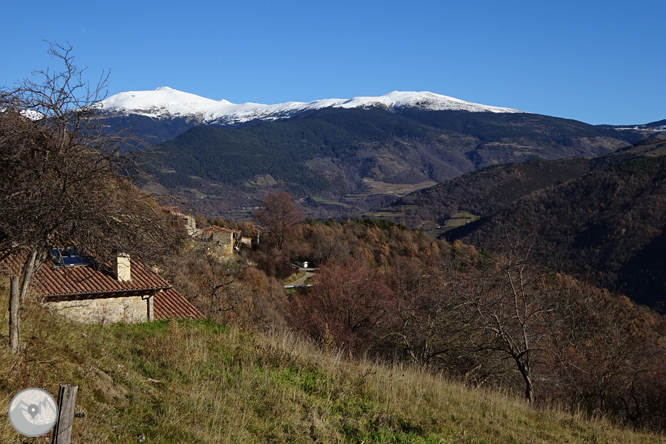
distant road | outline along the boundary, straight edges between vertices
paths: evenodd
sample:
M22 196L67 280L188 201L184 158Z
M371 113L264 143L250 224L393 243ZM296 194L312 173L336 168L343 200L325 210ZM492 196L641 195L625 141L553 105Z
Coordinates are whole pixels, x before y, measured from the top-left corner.
M299 268L299 272L300 271L306 272L304 276L289 284L284 286L284 288L292 288L297 287L304 286L306 281L314 275L315 270L312 268Z

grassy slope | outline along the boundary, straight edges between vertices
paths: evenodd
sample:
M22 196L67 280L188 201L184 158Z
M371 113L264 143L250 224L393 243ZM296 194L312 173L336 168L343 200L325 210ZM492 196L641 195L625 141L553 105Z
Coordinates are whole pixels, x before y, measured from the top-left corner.
M394 443L587 442L666 442L665 438L616 428L603 421L588 421L566 413L534 410L515 398L464 387L414 369L350 361L340 354L325 353L310 344L288 335L269 336L245 333L207 322L160 322L137 325L89 326L71 323L32 306L23 311L25 322L22 331L24 350L20 357L13 357L4 345L0 350L0 409L6 412L11 397L23 387L40 387L57 394L58 383L73 382L79 386L77 411L84 411L87 417L75 420L74 442L135 443L139 434L145 435L147 443L288 442L377 442ZM51 442L46 438L21 440L6 420L0 421L0 443ZM3 313L1 335L6 345L7 317ZM6 306L6 292L1 292L0 305Z

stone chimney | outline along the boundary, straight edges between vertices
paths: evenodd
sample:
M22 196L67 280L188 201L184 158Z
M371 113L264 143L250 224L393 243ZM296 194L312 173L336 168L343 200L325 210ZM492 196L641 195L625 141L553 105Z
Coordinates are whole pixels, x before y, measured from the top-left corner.
M131 281L131 274L130 255L123 253L118 253L115 262L114 267L114 271L116 275L118 282Z

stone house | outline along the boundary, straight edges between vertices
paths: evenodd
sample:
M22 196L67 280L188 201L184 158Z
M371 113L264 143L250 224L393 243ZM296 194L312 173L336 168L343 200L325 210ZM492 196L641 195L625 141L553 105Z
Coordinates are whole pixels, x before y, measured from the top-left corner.
M241 233L230 229L217 226L212 226L204 229L203 232L202 239L206 242L210 243L217 251L222 256L230 256L234 254L234 252L238 250L243 243L242 240Z
M248 237L243 237L240 231L232 230L226 227L212 226L202 229L196 228L196 218L190 214L186 215L182 213L175 207L163 207L163 209L180 219L182 226L189 236L198 241L202 241L212 245L218 256L227 257L232 255L244 245L251 249L252 243L252 239Z
M121 254L110 264L98 264L82 259L70 250L54 250L50 259L39 268L31 285L31 292L40 298L43 304L54 309L67 318L86 323L114 323L119 322L134 323L173 318L180 319L202 319L203 315L181 295L163 278L141 263ZM15 275L19 274L23 260L15 255L4 260L0 267L8 268Z
M170 213L180 219L183 225L182 225L185 230L190 237L199 237L202 233L201 229L197 228L196 219L195 215L189 214L184 214L180 212L177 208L173 207L163 207L164 210Z
M247 248L251 248L252 246L252 238L244 236L242 236L241 239L241 243L247 247Z

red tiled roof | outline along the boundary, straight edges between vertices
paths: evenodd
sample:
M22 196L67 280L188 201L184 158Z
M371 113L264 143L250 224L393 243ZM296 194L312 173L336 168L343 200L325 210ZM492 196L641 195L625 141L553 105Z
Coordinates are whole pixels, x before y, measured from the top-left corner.
M156 320L173 318L184 319L202 319L205 317L198 310L173 288L157 293L154 298L153 304L154 314L154 319Z
M52 261L48 260L40 268L34 278L31 288L42 296L80 295L87 294L136 292L150 292L158 290L171 288L170 283L135 260L130 260L131 268L131 281L118 281L107 266L92 267L94 266L62 267L55 267ZM13 272L18 274L23 264L21 259L15 255L5 261Z
M53 267L54 263L49 260L41 266L35 276L30 289L43 297L57 297L68 296L91 297L133 295L141 294L150 295L155 294L153 306L155 320L172 318L203 319L204 317L199 311L172 287L169 282L152 271L139 262L130 259L131 271L131 280L118 282L108 266L93 267L89 266L67 267ZM15 275L20 275L26 255L15 254L0 262L0 269L7 268Z

